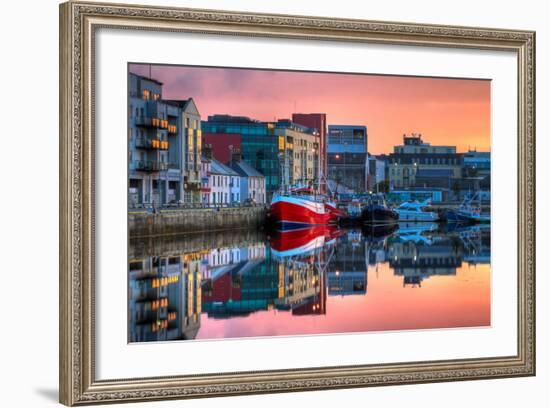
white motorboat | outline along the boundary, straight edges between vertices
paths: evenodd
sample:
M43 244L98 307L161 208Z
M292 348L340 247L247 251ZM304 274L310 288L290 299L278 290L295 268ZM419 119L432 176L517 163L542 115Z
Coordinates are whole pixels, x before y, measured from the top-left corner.
M405 202L395 209L395 212L399 215L398 221L413 221L432 222L437 221L439 217L438 213L430 211L425 211L424 209L429 206L430 202L431 201L427 200L423 202L413 201L415 202Z

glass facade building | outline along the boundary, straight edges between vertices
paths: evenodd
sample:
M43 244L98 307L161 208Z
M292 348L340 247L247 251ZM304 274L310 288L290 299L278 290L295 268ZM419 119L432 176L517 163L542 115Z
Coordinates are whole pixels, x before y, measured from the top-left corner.
M367 127L359 125L328 125L328 145L327 149L328 153L367 153L368 142Z
M270 200L273 193L279 189L284 179L288 184L311 182L318 177L319 136L316 132L304 126L298 125L288 120L280 120L276 122L263 122L245 117L225 115L214 115L208 117L207 121L202 122L203 134L208 136L208 142L215 145L217 137L222 144L227 135L239 135L242 160L265 176L267 199ZM282 171L288 168L287 172Z
M266 189L272 192L278 188L280 175L278 153L279 153L278 142L275 132L275 127L273 124L257 121L244 117L237 117L226 115L216 115L208 117L208 121L202 121L202 127L204 134L215 135L220 138L224 138L224 134L238 134L241 138L241 149L242 159L248 164L264 175L266 184Z
M336 190L341 186L350 191L356 193L364 193L367 189L367 127L360 125L328 125L327 165L328 179L337 185Z

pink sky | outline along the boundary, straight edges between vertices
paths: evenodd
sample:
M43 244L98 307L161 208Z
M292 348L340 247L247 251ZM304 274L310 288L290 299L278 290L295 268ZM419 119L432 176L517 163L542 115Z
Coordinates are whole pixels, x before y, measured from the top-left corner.
M393 152L393 146L402 143L402 134L414 132L422 134L424 141L432 144L455 145L460 153L474 147L479 151L488 151L490 147L490 80L456 79L344 74L199 67L146 65L130 64L130 72L152 77L163 83L163 99L182 99L193 97L204 121L210 115L221 113L248 116L255 119L268 121L291 117L293 113L327 113L327 124L367 125L368 129L368 151L374 154Z
M196 339L268 336L283 335L339 333L398 330L447 328L487 326L491 325L490 264L469 265L465 262L456 271L456 275L448 276L432 276L422 281L421 287L403 287L403 276L395 275L387 262L378 265L378 272L369 266L367 294L350 296L328 296L325 315L315 315L295 316L287 311L272 310L256 312L246 317L234 317L230 319L220 319L208 318L205 314L201 318L201 328Z

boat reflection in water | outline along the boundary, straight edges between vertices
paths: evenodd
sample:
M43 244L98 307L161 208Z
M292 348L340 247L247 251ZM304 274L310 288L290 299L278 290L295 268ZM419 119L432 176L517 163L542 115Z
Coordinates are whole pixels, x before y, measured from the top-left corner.
M128 335L131 342L283 335L290 335L432 328L488 326L490 321L490 225L440 227L437 223L401 224L385 230L344 230L327 225L298 230L266 233L244 231L161 239L131 240L129 267L129 320Z

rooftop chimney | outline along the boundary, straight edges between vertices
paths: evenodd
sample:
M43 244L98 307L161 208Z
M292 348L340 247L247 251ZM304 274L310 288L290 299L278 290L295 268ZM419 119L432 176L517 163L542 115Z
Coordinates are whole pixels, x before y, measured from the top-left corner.
M231 159L230 159L232 163L237 163L241 161L242 157L240 148L236 147L230 146L230 151Z
M204 144L202 150L202 155L207 159L212 160L213 156L213 151L212 144Z

